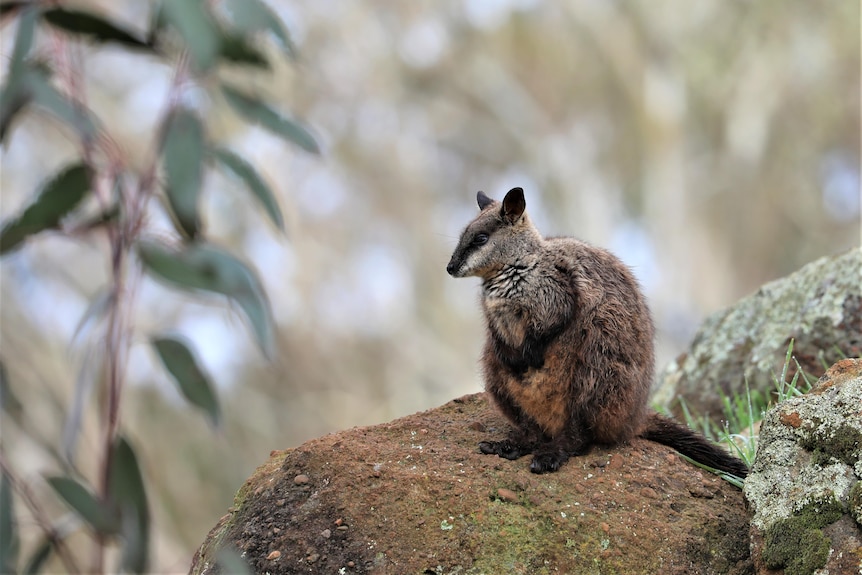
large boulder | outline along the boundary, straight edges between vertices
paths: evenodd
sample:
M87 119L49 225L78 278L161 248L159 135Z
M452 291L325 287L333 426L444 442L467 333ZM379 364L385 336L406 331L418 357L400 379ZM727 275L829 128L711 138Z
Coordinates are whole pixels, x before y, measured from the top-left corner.
M759 574L775 573L769 569L783 568L786 575L809 575L820 569L819 573L857 575L862 572L862 461L862 359L848 359L839 362L827 371L810 393L787 400L768 412L761 426L758 452L752 471L744 484L744 494L753 514L751 522L752 554Z
M191 574L216 573L219 548L234 547L256 573L397 574L609 573L682 574L751 573L747 515L740 490L680 459L671 449L641 439L613 449L597 448L587 455L573 458L556 474L531 475L528 457L514 462L478 453L479 440L504 437L509 426L480 393L459 398L441 407L384 424L338 432L285 451L274 452L237 493L234 505L212 530L193 559Z
M659 376L653 401L680 416L679 397L683 397L693 412L718 420L723 414L721 394L731 397L746 394L746 378L751 389L766 394L774 389L774 376L780 375L790 341L794 340L793 355L805 372L817 379L829 366L843 357L862 356L862 249L855 247L842 255L820 258L787 277L766 284L755 293L732 306L709 317L698 331L688 351L670 364ZM797 371L795 362L791 362L788 379Z

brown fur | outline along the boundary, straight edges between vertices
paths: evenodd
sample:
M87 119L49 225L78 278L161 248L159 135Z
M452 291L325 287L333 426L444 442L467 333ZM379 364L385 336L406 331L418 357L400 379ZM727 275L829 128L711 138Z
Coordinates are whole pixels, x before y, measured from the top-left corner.
M500 204L479 192L480 213L465 229L446 271L456 277L474 275L482 278L482 305L487 323L487 338L482 357L487 392L514 427L509 440L480 443L481 451L512 459L533 452L532 471L539 473L557 470L570 456L584 453L592 443L612 445L625 442L638 435L669 445L706 464L743 476L747 471L744 464L676 422L648 412L647 403L654 367L654 328L646 302L631 271L610 252L570 237L542 238L526 214L522 189L514 188Z

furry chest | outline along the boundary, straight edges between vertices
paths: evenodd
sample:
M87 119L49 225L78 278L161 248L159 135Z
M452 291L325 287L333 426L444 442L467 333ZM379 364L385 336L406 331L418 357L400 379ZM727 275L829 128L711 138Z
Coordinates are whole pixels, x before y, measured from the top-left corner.
M524 307L507 298L492 298L486 297L483 301L483 307L488 325L493 333L508 345L516 348L522 345L527 334L528 320L527 312Z

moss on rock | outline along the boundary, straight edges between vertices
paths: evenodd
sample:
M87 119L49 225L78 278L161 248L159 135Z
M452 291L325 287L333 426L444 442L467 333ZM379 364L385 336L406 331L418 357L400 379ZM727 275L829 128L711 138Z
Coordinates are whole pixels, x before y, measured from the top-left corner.
M833 498L809 503L793 516L778 521L766 530L764 548L762 558L769 569L785 568L785 575L812 575L814 571L826 565L831 545L830 541L824 534L821 528L840 519L843 514L842 505Z
M830 542L820 529L806 529L794 518L781 520L772 526L766 533L763 555L764 562L769 569L785 568L785 575L812 575L814 571L825 566L829 556Z

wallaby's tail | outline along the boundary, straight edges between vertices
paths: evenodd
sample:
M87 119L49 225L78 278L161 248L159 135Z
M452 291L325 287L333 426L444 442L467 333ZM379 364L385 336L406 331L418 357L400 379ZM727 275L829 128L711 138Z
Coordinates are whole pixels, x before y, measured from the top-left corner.
M734 475L745 479L748 473L748 468L744 462L711 442L703 436L684 425L654 412L648 416L645 428L639 435L644 438L670 447L698 462L708 466Z

